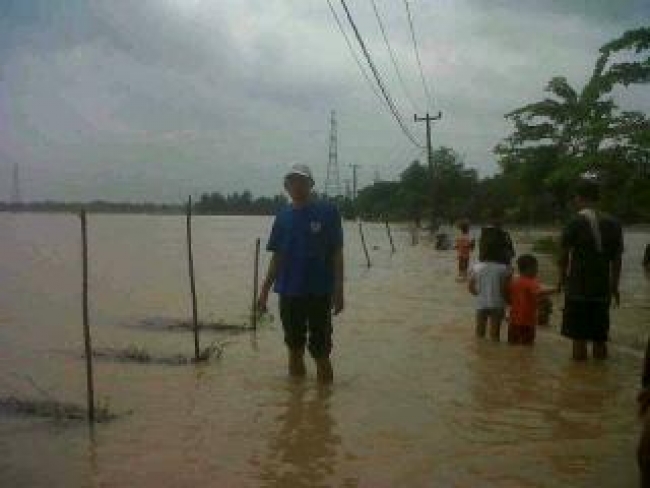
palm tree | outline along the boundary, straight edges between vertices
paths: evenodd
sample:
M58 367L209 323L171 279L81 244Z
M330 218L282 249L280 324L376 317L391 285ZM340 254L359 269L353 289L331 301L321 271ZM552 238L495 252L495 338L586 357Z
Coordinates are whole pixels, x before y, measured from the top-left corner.
M543 100L526 105L505 115L514 125L514 132L494 149L505 173L515 173L521 182L521 190L529 202L540 196L541 191L549 188L562 205L566 198L567 185L580 173L591 171L602 174L612 170L611 163L647 161L650 154L648 128L650 124L645 114L638 112L619 112L612 96L613 88L626 85L650 82L650 56L635 61L611 62L613 55L634 51L637 55L650 49L650 27L629 31L602 47L591 77L580 91L572 87L565 77L553 77L544 90L551 95Z

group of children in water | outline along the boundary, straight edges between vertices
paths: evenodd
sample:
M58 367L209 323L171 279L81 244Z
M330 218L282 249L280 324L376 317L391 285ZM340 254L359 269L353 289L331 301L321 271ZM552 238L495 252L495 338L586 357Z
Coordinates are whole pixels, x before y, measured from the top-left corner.
M468 282L469 292L476 296L476 335L484 338L487 332L492 340L499 341L503 322L506 317L506 310L509 310L507 332L508 343L530 345L534 343L536 326L547 323L550 310L549 296L557 290L542 286L537 279L538 269L537 259L531 254L522 254L516 260L517 274L513 273L511 262L514 257L514 248L509 235L497 224L482 228L479 244L479 259L470 269L469 265L471 254L475 246L475 241L470 236L468 222L461 222L459 226L461 233L456 240L455 247L457 251L459 279Z

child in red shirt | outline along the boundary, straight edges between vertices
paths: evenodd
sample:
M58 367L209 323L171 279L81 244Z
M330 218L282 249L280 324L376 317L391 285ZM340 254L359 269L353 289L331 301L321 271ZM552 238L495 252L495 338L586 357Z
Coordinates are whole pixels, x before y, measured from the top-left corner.
M508 328L508 342L512 344L522 344L533 345L535 338L535 330L537 323L538 305L540 300L556 291L549 288L542 288L537 279L538 263L536 258L529 254L524 254L517 259L517 263L519 275L510 282L508 289L510 308L510 318Z
M465 221L460 222L459 227L461 234L456 240L455 245L458 257L458 267L459 279L463 280L467 279L467 275L470 257L472 251L474 247L474 240L470 238L469 231L469 223Z

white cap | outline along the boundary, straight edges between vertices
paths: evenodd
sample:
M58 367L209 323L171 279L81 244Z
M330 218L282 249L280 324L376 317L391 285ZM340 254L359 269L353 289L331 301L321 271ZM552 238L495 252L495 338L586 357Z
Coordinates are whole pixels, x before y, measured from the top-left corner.
M285 178L286 178L292 175L297 175L302 176L310 180L310 181L313 186L314 182L311 170L307 165L299 164L295 164L286 172Z

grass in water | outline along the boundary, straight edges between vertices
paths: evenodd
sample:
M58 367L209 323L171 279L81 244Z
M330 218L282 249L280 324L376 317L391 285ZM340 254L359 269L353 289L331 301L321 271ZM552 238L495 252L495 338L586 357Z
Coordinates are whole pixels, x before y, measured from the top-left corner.
M126 349L106 348L98 348L93 351L93 358L108 360L119 362L132 362L146 364L175 365L183 365L197 362L193 356L191 357L179 354L170 356L156 356L149 353L145 348L133 345L129 345ZM230 342L226 341L214 341L207 346L201 349L199 355L198 362L207 361L213 358L219 359L222 357L225 347Z
M88 412L86 408L73 403L63 402L52 399L24 399L13 396L0 398L0 413L7 415L29 416L43 418L47 418L59 421L70 420L86 420L88 417ZM94 413L96 422L106 422L117 418L117 415L110 411L107 404L100 404L95 406L95 411Z
M40 398L29 397L25 398L18 394L11 395L6 397L0 397L0 415L28 416L52 419L57 421L72 420L88 420L88 412L85 407L72 403L59 401L52 393L41 386L30 376L9 371L9 375L29 384L37 393ZM107 422L119 416L110 410L108 397L104 397L99 401L95 403L94 413L96 422Z
M222 321L216 322L199 322L198 325L199 330L218 331L230 331L234 332L241 331L247 331L251 330L251 326L242 324L228 324ZM169 325L169 329L193 330L194 326L191 321L181 321L181 322Z
M180 331L189 332L193 331L194 326L192 320L161 317L149 317L138 322L136 326L154 331ZM201 331L230 333L234 334L248 332L253 329L249 323L228 323L223 320L206 320L198 322L198 327ZM264 314L258 318L258 325L271 323L274 317L270 314Z

